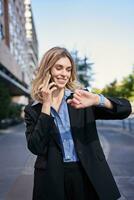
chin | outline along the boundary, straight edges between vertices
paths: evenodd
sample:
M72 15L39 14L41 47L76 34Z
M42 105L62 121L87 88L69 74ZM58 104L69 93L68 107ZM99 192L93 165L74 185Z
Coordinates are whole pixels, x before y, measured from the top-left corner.
M65 86L61 86L57 85L57 88L61 89L65 88Z
M57 88L61 89L65 88L66 85L58 84L57 83Z

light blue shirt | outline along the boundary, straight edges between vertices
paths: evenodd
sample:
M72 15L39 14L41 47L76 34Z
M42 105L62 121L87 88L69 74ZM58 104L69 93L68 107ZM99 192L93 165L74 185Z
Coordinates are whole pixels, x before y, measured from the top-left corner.
M70 124L69 113L68 114L68 109L66 101L66 99L71 93L71 91L69 90L65 90L64 97L63 97L58 113L52 106L51 109L51 114L54 118L55 124L56 122L57 127L59 130L61 141L63 148L63 161L66 162L75 162L79 160L77 154L75 150L74 142L72 136Z

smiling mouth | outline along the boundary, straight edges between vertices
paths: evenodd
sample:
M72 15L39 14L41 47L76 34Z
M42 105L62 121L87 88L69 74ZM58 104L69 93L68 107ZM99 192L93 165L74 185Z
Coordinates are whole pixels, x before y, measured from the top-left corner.
M58 82L63 83L64 83L68 80L61 79L58 79L57 77Z

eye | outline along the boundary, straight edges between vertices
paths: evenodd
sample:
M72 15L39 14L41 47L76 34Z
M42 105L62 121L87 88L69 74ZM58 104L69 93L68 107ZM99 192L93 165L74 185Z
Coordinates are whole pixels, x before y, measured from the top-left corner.
M67 71L69 72L73 69L70 68L68 68Z
M62 68L59 66L57 66L56 69L59 70Z

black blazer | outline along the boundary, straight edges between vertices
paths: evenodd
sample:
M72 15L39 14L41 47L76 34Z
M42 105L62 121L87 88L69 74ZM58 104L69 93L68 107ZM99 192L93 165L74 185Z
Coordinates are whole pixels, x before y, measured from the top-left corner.
M96 191L98 195L100 200L115 200L119 198L120 194L114 179L108 165L100 143L99 138L97 132L95 120L100 119L123 119L129 116L131 112L131 108L130 103L126 99L116 98L108 98L112 103L114 107L112 110L105 108L92 106L84 109L76 109L68 105L72 134L77 153L81 163L85 171ZM37 156L35 164L34 182L33 199L36 200L64 200L64 178L62 149L59 138L59 133L52 116L41 112L42 104L40 103L33 105L31 103L25 107L25 113L26 133L27 144L30 151Z

